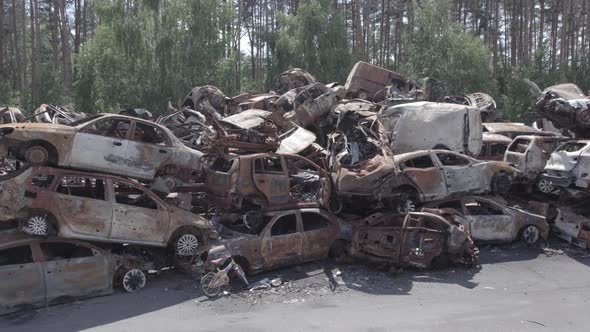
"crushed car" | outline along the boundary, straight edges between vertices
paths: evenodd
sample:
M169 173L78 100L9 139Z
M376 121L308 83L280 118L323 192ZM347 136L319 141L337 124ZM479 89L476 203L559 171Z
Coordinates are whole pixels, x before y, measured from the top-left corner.
M121 115L99 114L66 125L31 123L0 125L0 158L10 155L32 165L48 165L93 171L97 171L151 181L157 176L172 176L184 181L197 177L201 173L200 161L203 154L199 151L188 148L168 129L155 123Z
M590 98L578 86L572 83L564 83L548 87L542 93L534 83L528 81L528 83L533 85L538 95L538 98L535 103L535 107L540 117L548 118L557 128L566 128L583 137L588 135L590 127L590 108L589 110Z
M479 242L512 242L520 238L525 243L529 245L535 244L540 239L547 240L549 235L550 228L544 216L534 214L519 208L505 205L503 200L490 197L464 196L464 197L427 203L423 207L442 209L453 209L463 215L465 219L461 219L474 241Z
M287 210L250 215L246 218L230 219L223 221L224 229L220 232L222 236L228 238L213 246L208 252L204 253L202 258L205 266L211 266L212 262L220 258L230 256L249 274L321 259L330 256L340 258L346 255L346 246L351 234L350 225L327 211L320 209L298 209L296 210Z
M0 107L0 124L4 124L17 123L25 122L27 119L18 108L14 107Z
M27 234L38 236L56 235L67 238L114 243L124 243L160 247L168 247L180 256L191 256L211 238L216 238L217 234L211 222L199 216L171 205L150 190L135 181L105 174L91 173L46 167L30 167L10 179L0 182L0 220L7 222L17 221L20 229Z
M351 99L356 98L378 102L384 99L384 92L387 87L387 95L392 97L389 99L394 99L393 94L397 97L401 97L405 100L416 100L417 89L416 84L401 74L362 61L358 61L353 67L350 72L345 84L345 88L347 91L347 98Z
M205 178L208 197L215 206L227 211L238 211L243 209L272 210L301 207L328 207L331 191L331 185L328 173L319 166L304 157L292 154L250 154L239 156L227 156L221 155L215 158L209 167L205 169Z
M488 122L483 124L483 133L492 134L502 135L513 139L517 136L522 135L551 136L558 136L560 135L553 132L539 130L521 123L495 122Z
M394 156L394 160L399 170L413 182L413 186L403 186L405 194L403 204L411 206L413 210L418 202L424 202L470 194L497 193L507 193L511 188L513 179L518 171L507 163L500 161L481 161L455 152L444 150L423 150Z
M481 116L483 122L489 122L493 121L496 117L496 103L494 99L489 95L485 93L479 92L469 94L456 96L445 96L441 102L458 104L470 106L478 108L480 110Z
M426 212L414 212L406 214L396 214L384 212L377 212L359 221L353 223L353 231L348 253L353 257L374 262L386 263L404 267L408 266L420 268L443 267L449 263L471 266L477 265L479 261L479 251L465 228L458 220L461 216L443 211L430 210Z
M73 112L61 106L56 105L42 104L34 112L34 116L35 122L40 123L65 124L69 124L73 122L81 120L87 117L87 115L83 113L79 113Z
M378 117L386 132L392 151L397 154L429 149L444 149L458 152L472 156L479 155L482 145L482 129L480 111L476 108L463 105L427 102L415 102L390 107L380 111Z
M586 249L590 249L590 213L588 213L588 209L582 206L564 206L558 208L556 217L552 226L552 230L554 231L555 235L579 247Z
M316 83L317 81L311 74L306 71L302 69L296 68L286 70L286 71L282 73L275 79L274 86L276 93L280 94L284 94L290 90L310 85Z
M538 190L546 194L552 193L555 189L547 180L542 178L541 175L552 153L557 147L569 138L561 136L542 136L522 135L516 137L510 144L504 156L503 160L519 170L519 172L515 179L516 182L535 185Z
M153 269L152 263L133 257L116 255L93 245L76 241L57 238L38 239L26 237L20 234L2 235L0 237L0 276L3 284L0 288L0 315L72 301L83 298L112 294L115 286L130 292L134 292L145 287L147 271Z

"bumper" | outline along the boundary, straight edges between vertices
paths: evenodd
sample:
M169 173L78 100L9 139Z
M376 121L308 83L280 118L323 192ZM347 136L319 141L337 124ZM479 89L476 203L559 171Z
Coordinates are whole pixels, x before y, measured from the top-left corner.
M551 183L553 186L560 187L569 187L574 181L575 180L570 177L566 176L559 176L555 175L543 174L542 178L547 181Z

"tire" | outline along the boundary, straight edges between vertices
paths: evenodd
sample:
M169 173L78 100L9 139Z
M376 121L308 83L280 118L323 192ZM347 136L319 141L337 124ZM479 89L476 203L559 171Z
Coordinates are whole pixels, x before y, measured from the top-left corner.
M51 157L50 153L47 148L40 145L34 145L27 148L24 153L24 159L30 164L34 166L40 166L49 164Z
M51 221L51 219L48 214L39 213L35 213L28 217L21 225L21 230L25 233L29 235L38 236L46 236L55 234L56 232Z
M583 109L585 110L580 110L576 115L577 121L582 124L588 126L586 125L590 125L590 110L588 109Z
M216 274L212 272L211 272L207 274L201 279L200 284L201 289L205 295L209 298L214 298L218 296L221 290L221 287L213 288L209 288L209 284L216 278Z
M540 235L539 229L535 226L531 225L526 225L521 231L521 237L524 243L528 245L532 245L536 243L539 239Z
M197 231L193 230L185 230L176 237L174 241L174 249L175 255L179 256L184 257L194 256L196 254L201 242L200 236Z
M510 177L507 173L503 172L499 172L492 177L491 186L491 188L492 192L496 193L501 194L509 192L512 186L512 181Z
M417 206L418 202L417 193L413 190L406 190L400 195L397 206L397 212L400 213L405 214L407 213L416 211Z
M146 276L144 272L138 269L128 269L124 270L121 274L120 286L127 292L132 293L142 289L145 287L147 280Z
M536 187L541 193L548 194L552 193L555 189L553 185L548 181L544 179L541 178L536 184Z
M343 203L341 199L335 197L331 199L330 199L328 207L329 211L333 213L333 214L337 214L341 212L343 208Z

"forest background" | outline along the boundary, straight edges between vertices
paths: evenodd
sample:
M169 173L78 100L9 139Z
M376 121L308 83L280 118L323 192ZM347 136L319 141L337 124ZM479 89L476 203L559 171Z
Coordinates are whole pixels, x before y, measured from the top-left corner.
M362 60L397 71L414 79L432 77L446 82L450 95L482 91L492 95L505 116L515 121L532 120L532 97L522 79L527 77L542 88L561 82L575 82L585 91L590 87L590 0L240 0L0 0L0 105L17 106L29 113L42 103L64 105L80 112L110 112L125 108L146 108L156 114L163 112L168 102L178 103L194 86L210 84L218 87L229 97L244 92L265 92L272 88L273 79L285 69L297 67L305 69L322 82L344 82L353 64Z

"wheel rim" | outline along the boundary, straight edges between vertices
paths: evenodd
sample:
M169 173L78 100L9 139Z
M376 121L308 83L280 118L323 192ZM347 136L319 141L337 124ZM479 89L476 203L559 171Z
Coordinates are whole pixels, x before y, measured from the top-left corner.
M181 256L190 256L195 254L198 246L199 242L197 238L194 234L185 234L178 238L177 243L177 254Z
M538 229L534 226L531 225L526 227L523 232L523 238L525 242L526 243L530 245L530 244L534 244L538 239L539 235Z
M48 229L48 225L47 216L35 216L31 218L30 218L27 223L25 227L23 229L24 232L31 235L44 236L48 234L47 229Z
M539 181L537 187L538 185L539 190L544 193L549 193L553 191L553 187L547 180L543 179Z
M588 110L583 110L578 113L578 121L584 124L590 124L590 111Z
M210 283L214 281L216 276L215 274L211 273L204 276L201 281L201 288L204 294L208 297L214 297L219 293L220 287L212 288L209 287Z
M49 158L48 152L45 148L38 146L33 146L28 149L26 153L26 160L32 164L39 165L41 165L46 164Z
M123 281L123 285L124 289L128 292L134 292L141 289L145 286L146 282L146 277L142 270L137 269L133 269L124 274Z

